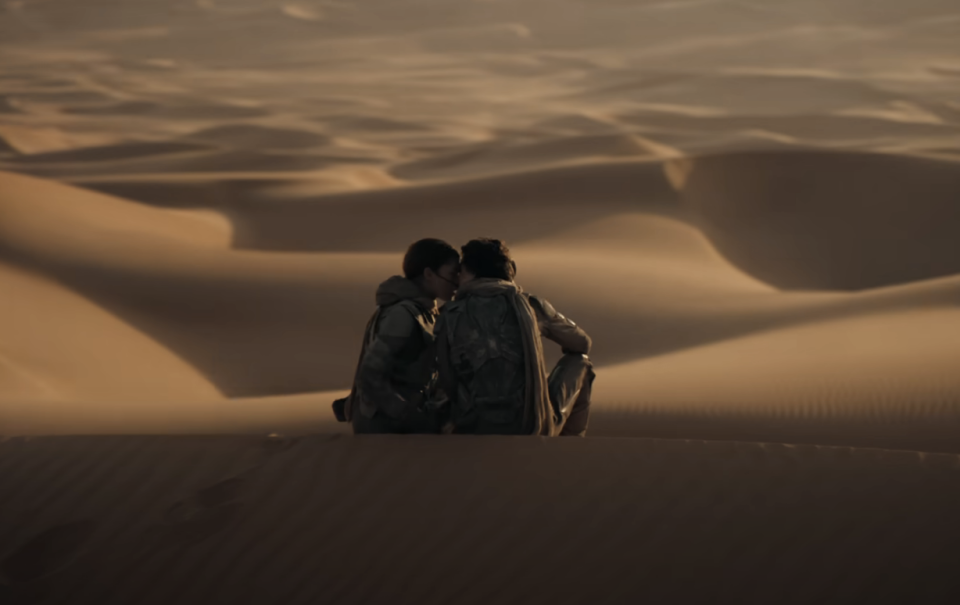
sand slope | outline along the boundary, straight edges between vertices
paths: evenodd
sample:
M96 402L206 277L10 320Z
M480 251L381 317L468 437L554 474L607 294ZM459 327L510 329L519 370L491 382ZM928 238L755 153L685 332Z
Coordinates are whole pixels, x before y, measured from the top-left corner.
M706 235L733 263L770 284L789 289L864 289L960 273L960 246L952 228L960 221L960 209L955 202L960 192L960 166L957 162L885 155L796 152L792 153L748 153L695 159L683 186L683 200L699 216Z
M959 451L957 435L960 427L960 384L955 363L960 357L959 309L954 307L880 313L771 330L671 354L603 368L594 394L604 405L597 410L592 429L602 434L728 438L909 448L927 451Z
M181 398L216 397L216 389L183 360L99 307L59 285L5 265L0 265L0 281L3 285L4 296L0 302L0 322L4 336L0 356L4 379L0 386L0 397L7 402L0 413L5 431L12 429L9 416L34 415L50 416L55 413L53 407L39 411L31 408L39 401L56 400L60 403L86 399L98 400L108 407L122 405L131 399L149 401Z
M0 588L8 598L50 603L206 603L210 602L451 603L713 602L950 603L958 596L951 551L960 531L954 514L960 499L957 456L843 448L649 440L557 440L494 438L311 438L295 440L251 438L120 437L15 439L0 443L0 489L11 496L0 501Z
M0 603L551 603L957 603L956 565L960 416L960 214L960 27L955 0L782 0L757 4L719 0L463 0L221 0L84 3L73 0L12 0L0 5ZM398 271L404 247L419 237L442 237L458 245L480 234L508 240L525 289L545 297L592 334L597 377L589 439L355 437L331 416L330 402L348 389L377 283Z
M587 192L564 186L565 211L553 214L554 224L523 222L517 213L542 214L545 203L509 204L517 189L546 176L587 184L604 182L615 193L616 181L595 177L621 173L670 200L669 167L650 162L600 165L450 185L273 202L272 215L266 203L198 210L156 208L24 176L6 175L5 219L7 253L19 264L50 275L193 366L221 394L263 403L261 413L239 400L219 408L210 393L190 393L166 412L154 411L150 399L129 393L131 409L123 414L97 403L99 393L112 390L110 373L89 380L91 389L75 394L76 410L52 422L43 396L5 416L10 433L211 431L215 432L343 430L330 424L328 391L349 387L363 323L371 311L372 287L400 261L397 253L339 252L328 238L316 241L331 251L283 254L238 249L238 232L267 225L277 240L295 241L310 212L351 221L351 208L397 209L391 220L429 216L432 196L441 204L446 190L474 191L477 184L503 193L503 212L483 215L494 233L498 224L524 235L515 246L522 284L586 326L595 340L599 377L592 434L760 439L960 451L951 433L958 403L951 368L958 317L949 310L960 286L954 277L862 292L780 292L732 265L678 208L653 197L647 209L610 194L605 204L583 206ZM442 215L464 239L476 226L470 206ZM355 244L402 246L401 235L358 230ZM11 402L27 387L22 371L7 370ZM68 215L90 208L68 224L43 218ZM104 337L95 344L113 355L117 345ZM910 423L875 420L905 414L916 419ZM300 393L302 403L272 396ZM32 367L16 355L10 358L20 369Z

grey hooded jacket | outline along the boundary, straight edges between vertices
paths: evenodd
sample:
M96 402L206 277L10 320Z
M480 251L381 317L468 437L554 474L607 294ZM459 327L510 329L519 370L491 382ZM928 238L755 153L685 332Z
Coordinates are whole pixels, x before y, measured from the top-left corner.
M361 414L367 418L380 414L397 421L415 413L435 382L436 376L435 351L433 330L438 311L435 300L425 293L416 283L401 276L394 276L382 283L376 292L377 312L371 321L356 376L353 416Z

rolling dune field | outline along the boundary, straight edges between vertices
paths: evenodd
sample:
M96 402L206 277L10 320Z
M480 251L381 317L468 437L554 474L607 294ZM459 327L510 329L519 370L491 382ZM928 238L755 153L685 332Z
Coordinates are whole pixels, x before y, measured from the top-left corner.
M952 567L960 448L960 14L951 0L370 0L8 0L0 4L0 495L0 601L87 603L479 603L690 602L791 603L953 603L960 590ZM405 246L422 237L441 237L458 246L479 235L509 242L523 289L543 296L592 335L597 375L587 440L355 437L331 416L330 402L348 390L377 284L398 271Z

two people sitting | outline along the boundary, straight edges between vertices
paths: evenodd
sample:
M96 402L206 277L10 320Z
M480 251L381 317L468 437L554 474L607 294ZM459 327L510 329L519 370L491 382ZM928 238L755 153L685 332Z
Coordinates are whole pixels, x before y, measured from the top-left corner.
M497 239L473 239L458 251L442 240L424 239L411 244L403 260L403 276L393 276L380 285L376 295L377 309L366 326L361 354L350 395L333 403L338 420L351 422L355 433L437 433L584 436L588 426L591 388L595 375L588 357L591 338L572 321L556 311L545 299L525 293L515 282L516 266L506 245ZM551 372L546 371L541 336L561 346L563 355ZM438 310L437 299L446 303Z

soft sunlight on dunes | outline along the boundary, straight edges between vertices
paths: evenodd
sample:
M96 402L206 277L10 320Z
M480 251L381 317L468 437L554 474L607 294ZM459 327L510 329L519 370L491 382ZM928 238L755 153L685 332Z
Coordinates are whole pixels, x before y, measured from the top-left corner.
M960 30L955 0L775 0L758 4L720 0L184 0L15 0L0 8L0 601L88 603L537 603L721 601L735 603L956 603L959 592L947 547L955 544L960 407ZM480 235L509 242L523 288L547 299L591 334L597 375L589 435L588 440L348 437L329 407L349 389L377 283L400 271L401 254L412 240L435 236L459 245Z
M65 1L11 4L0 24L4 68L0 76L0 243L4 284L30 316L4 316L19 339L4 342L0 410L17 410L18 432L122 432L126 421L148 433L152 402L186 397L163 416L183 430L271 430L270 416L226 415L221 427L187 411L218 402L226 409L251 410L254 401L312 401L317 409L276 416L286 431L332 430L325 393L348 388L375 284L398 269L400 252L415 238L434 235L458 243L478 235L500 236L514 246L523 287L547 298L591 332L599 376L593 433L792 439L843 444L854 438L849 426L884 406L951 414L959 393L950 376L960 251L954 234L960 185L960 124L951 59L935 41L955 39L946 5L929 0L908 9L877 3L868 16L822 2L782 3L763 9L724 2L560 4L464 2L442 10L431 0L410 7L306 2L277 4L254 1L189 3L172 12L155 1L112 11L104 23ZM82 307L128 335L63 340L39 358L26 350L74 325ZM816 428L791 436L768 427L766 418L816 408ZM926 443L953 450L941 437L911 439L870 426L856 442L884 446ZM911 50L880 32L900 21L915 43ZM118 388L130 412L95 403ZM48 414L54 402L76 402L79 414ZM858 63L845 58L854 44L873 49ZM708 418L709 431L670 418ZM133 341L153 352L129 353Z

